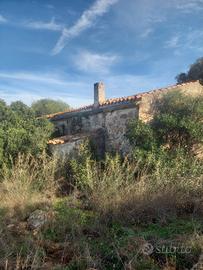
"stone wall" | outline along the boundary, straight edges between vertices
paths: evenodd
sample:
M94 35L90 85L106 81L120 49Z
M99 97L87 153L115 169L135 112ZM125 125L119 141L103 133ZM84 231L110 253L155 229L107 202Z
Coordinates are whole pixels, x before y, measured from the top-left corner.
M145 122L149 122L153 117L153 107L156 100L160 98L165 94L168 92L175 91L179 91L183 93L184 94L189 95L194 97L203 95L203 85L198 81L194 82L191 83L193 84L188 83L179 85L175 85L171 87L165 88L167 89L162 89L150 92L143 94L140 102L139 103L139 119Z
M197 96L203 95L203 85L198 81L179 85L176 85L166 88L145 93L138 95L136 101L127 101L125 100L119 103L102 106L95 104L92 108L91 106L86 110L69 112L57 115L51 118L51 121L56 125L56 137L65 136L63 135L69 136L68 141L62 146L53 146L64 153L69 152L76 148L79 142L82 142L83 135L87 133L90 139L92 137L99 154L106 152L107 151L113 151L120 152L124 154L130 152L130 145L125 135L128 122L133 119L139 119L145 122L149 122L153 117L153 110L155 101L160 98L169 91L174 91L178 90L188 95ZM97 87L98 92L101 88Z
M104 108L100 110L95 109L95 110L70 114L65 117L61 119L57 119L53 121L55 125L57 130L58 136L70 135L85 134L95 134L96 131L99 131L99 137L103 137L103 146L99 145L105 150L110 151L120 151L124 153L129 150L129 144L125 135L126 131L126 127L129 121L138 117L138 111L135 103L116 106L112 107ZM66 146L59 146L60 150Z
M106 150L109 151L115 151L119 152L120 151L124 154L129 152L129 148L130 146L128 141L125 135L126 133L126 127L130 120L135 119L138 117L138 112L137 108L129 108L127 109L119 110L106 113L105 118L106 139Z
M53 144L49 144L50 150L52 154L59 156L62 158L64 158L68 156L75 156L75 154L79 149L80 145L83 143L89 138L88 135L82 134L84 135L68 136L69 137L64 136L64 143Z

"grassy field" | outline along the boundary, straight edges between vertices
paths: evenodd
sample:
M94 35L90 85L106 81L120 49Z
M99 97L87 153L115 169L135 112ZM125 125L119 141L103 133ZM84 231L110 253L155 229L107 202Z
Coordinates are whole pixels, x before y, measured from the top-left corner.
M111 157L107 156L105 162L96 162L87 156L78 162L74 161L71 165L71 172L66 162L59 166L58 160L44 155L39 159L35 159L30 156L20 156L12 169L6 168L2 170L0 193L1 204L0 211L0 269L102 269L166 269L201 269L201 253L203 241L203 223L202 214L203 176L201 170L201 166L195 163L190 165L190 171L184 172L180 164L171 170L164 168L158 161L156 170L150 173L145 166L142 171L136 161L123 160L118 156ZM43 225L36 228L29 227L29 217L35 210L39 210L47 216ZM199 268L192 268L196 263Z

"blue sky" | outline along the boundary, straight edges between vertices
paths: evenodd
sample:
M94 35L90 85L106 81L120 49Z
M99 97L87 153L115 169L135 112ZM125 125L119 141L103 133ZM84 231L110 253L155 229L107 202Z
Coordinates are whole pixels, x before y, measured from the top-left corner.
M151 89L175 83L175 76L182 71L186 71L189 65L199 57L203 56L203 0L64 0L0 0L0 98L4 99L9 103L15 100L21 100L27 104L31 104L35 99L46 98L61 99L76 107L92 103L93 97L93 83L99 81L105 81L107 97L124 96Z

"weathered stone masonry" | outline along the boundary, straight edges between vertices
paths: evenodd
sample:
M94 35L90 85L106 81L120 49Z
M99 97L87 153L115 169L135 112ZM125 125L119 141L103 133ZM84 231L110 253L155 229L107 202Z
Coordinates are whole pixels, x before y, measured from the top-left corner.
M139 119L148 122L153 116L153 105L155 100L168 91L179 90L186 94L193 95L203 95L203 85L198 81L192 82L176 85L131 96L105 100L105 91L103 83L96 83L94 86L94 104L89 106L61 113L57 113L52 115L46 116L55 124L57 138L49 142L51 149L60 154L69 154L73 151L77 150L78 145L87 138L91 138L95 143L96 147L100 152L109 151L118 151L126 154L129 150L129 143L125 135L128 122L132 119Z

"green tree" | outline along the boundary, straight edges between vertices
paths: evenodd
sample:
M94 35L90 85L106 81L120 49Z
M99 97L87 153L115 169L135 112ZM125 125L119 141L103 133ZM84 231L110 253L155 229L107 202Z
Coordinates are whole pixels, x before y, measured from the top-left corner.
M12 111L18 115L22 117L25 117L34 116L34 111L31 110L30 107L29 107L22 102L20 101L15 101L17 102L12 102L10 106L9 106Z
M181 73L175 77L178 83L181 83L193 80L202 80L203 82L203 57L202 57L198 59L190 66L189 71L185 73Z
M19 153L30 153L35 156L39 155L43 151L44 151L47 145L47 142L53 131L53 126L48 120L43 118L37 119L32 109L27 106L21 102L14 102L8 107L4 101L0 101L0 166L4 162L9 162L10 159L15 159Z
M183 95L178 91L165 94L162 98L157 100L154 105L155 113L152 121L148 124L143 123L140 121L135 121L131 122L128 129L127 136L132 144L135 148L149 151L155 148L157 149L164 148L171 151L179 149L184 149L185 152L189 153L191 150L194 144L203 142L203 126L202 122L203 116L203 98L201 97L196 98Z
M35 112L36 116L40 116L54 113L66 111L66 110L70 109L70 106L66 103L62 101L58 100L46 99L42 99L32 103L31 107L34 112Z

